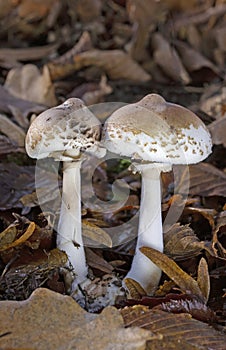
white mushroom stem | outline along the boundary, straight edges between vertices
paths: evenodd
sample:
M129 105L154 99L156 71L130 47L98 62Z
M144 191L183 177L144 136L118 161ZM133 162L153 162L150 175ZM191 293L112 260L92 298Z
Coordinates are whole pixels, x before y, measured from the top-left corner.
M76 282L80 283L86 279L88 271L86 263L85 255L82 237L81 220L81 177L80 175L81 161L74 161L70 162L64 162L63 171L62 201L58 226L57 243L57 247L61 250L65 251L68 256L69 261L76 275Z
M162 225L161 202L161 181L160 177L161 171L171 171L171 165L166 165L153 163L151 164L134 165L140 171L142 176L142 182L141 199L139 217L138 235L136 249L131 268L126 277L124 278L131 278L138 282L147 294L151 295L157 288L161 275L161 270L149 259L145 255L140 252L139 248L143 246L147 247L151 247L159 251L163 252L163 236Z

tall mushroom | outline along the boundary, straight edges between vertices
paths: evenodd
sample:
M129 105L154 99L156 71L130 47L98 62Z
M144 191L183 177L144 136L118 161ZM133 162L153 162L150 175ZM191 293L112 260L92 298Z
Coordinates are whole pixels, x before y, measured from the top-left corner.
M57 240L57 244L58 248L65 251L76 275L76 283L79 283L86 279L87 273L87 268L82 238L81 223L81 189L80 168L84 152L95 154L96 156L101 157L105 155L105 150L101 148L99 143L101 131L101 125L99 121L83 103L80 99L74 98L70 98L60 105L47 110L39 115L31 124L27 133L26 140L26 151L31 158L42 159L48 157L52 157L56 160L63 161L63 173L62 202L58 227Z
M170 171L173 164L187 164L200 162L210 154L212 145L210 134L202 121L193 113L187 109L181 106L167 102L160 96L156 94L149 94L140 101L120 108L111 115L106 121L103 130L103 145L110 151L117 154L131 158L134 166L142 174L142 185L138 234L136 249L131 268L126 277L138 282L147 294L152 294L158 285L161 275L161 270L139 251L140 246L149 246L163 252L163 241L161 207L161 188L160 175L162 171Z

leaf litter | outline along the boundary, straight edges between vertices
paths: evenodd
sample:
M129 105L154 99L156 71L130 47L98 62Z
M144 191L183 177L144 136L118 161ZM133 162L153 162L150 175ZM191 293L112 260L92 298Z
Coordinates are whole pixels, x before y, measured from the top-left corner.
M33 338L31 348L59 348L61 343L71 348L89 348L90 344L95 344L95 348L154 349L223 349L225 345L225 280L226 276L225 259L225 174L226 164L225 137L226 133L225 112L225 23L226 7L224 1L154 1L127 0L66 2L62 1L0 0L0 39L1 43L0 58L0 232L0 296L1 329L0 348L27 348ZM56 249L54 223L59 214L59 190L61 186L61 171L57 178L57 185L52 185L57 174L44 169L35 183L35 163L26 156L24 148L24 137L32 119L49 106L55 105L70 97L80 97L89 105L105 102L116 102L116 107L92 106L93 110L102 121L122 102L134 102L149 92L161 93L167 100L189 106L208 125L214 144L212 155L203 163L189 166L190 186L188 198L183 197L183 179L187 176L181 169L179 195L173 192L174 180L172 174L162 175L163 197L162 209L164 218L171 206L179 212L184 206L178 222L166 230L164 254L144 250L164 271L159 288L153 296L147 296L132 280L130 285L136 296L130 300L123 298L115 302L120 311L112 307L104 309L100 315L94 315L82 310L72 298L60 295L68 292L63 276L67 271L65 254ZM128 225L126 232L121 232L120 225L138 213L140 194L140 178L126 170L103 163L95 174L93 185L98 198L108 200L111 195L111 183L118 179L126 180L130 189L128 201L123 207L114 212L106 214L83 206L83 224L84 238L89 246L86 251L92 282L89 288L99 293L115 275L121 280L128 270L135 250L135 232ZM42 202L48 204L48 213L41 214L40 197ZM107 228L119 226L114 237L108 234ZM60 332L51 332L54 319ZM35 317L28 326L28 321L29 309ZM12 319L13 310L21 310ZM39 186L39 199L34 191ZM215 325L216 331L205 323Z

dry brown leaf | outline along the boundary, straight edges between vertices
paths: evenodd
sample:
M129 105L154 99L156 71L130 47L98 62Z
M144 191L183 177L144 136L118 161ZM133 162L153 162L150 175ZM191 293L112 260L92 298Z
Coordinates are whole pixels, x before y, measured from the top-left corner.
M219 252L219 256L220 256L226 259L226 248L223 244L225 237L226 219L226 211L224 211L220 213L217 219L216 227L215 228L213 232L213 238L212 240L213 248L217 249L218 247Z
M11 141L9 138L4 135L0 135L0 155L3 155L12 153L16 153L21 152L21 149L17 148Z
M184 211L185 216L186 215L192 215L196 218L201 217L205 218L208 222L212 230L215 226L215 217L217 213L218 212L214 209L203 208L199 208L195 207L187 206Z
M125 278L125 280L124 281L129 293L129 297L133 299L140 299L141 297L146 295L146 293L145 291L139 283L131 278Z
M15 239L17 234L17 229L15 224L11 224L13 225L8 226L5 230L0 233L0 248L7 245L12 243Z
M86 248L86 254L87 264L93 269L95 269L101 271L105 273L109 273L110 275L114 269L111 264L110 264L100 256L98 255L92 250L88 248Z
M7 90L13 95L19 98L51 107L57 104L57 101L55 95L54 87L51 80L49 70L47 66L43 66L43 72L41 73L36 65L31 64L27 64L20 68L16 68L11 70L8 74L4 85Z
M147 58L147 54L146 50L150 34L153 29L158 21L162 22L165 16L165 7L163 3L157 3L154 1L132 0L126 1L127 12L130 20L133 24L133 36L131 42L127 45L127 49L131 56L136 60L141 61Z
M88 246L103 246L112 247L112 240L105 230L92 223L87 220L83 219L82 222L82 230L84 238L85 245Z
M160 339L160 336L155 336L150 332L142 332L145 331L137 327L129 328L124 329L123 319L119 311L112 307L108 307L103 310L101 314L97 317L93 321L86 323L85 327L81 327L80 329L77 329L74 335L76 338L73 344L76 344L76 349L80 350L89 349L90 347L90 342L95 345L95 350L111 349L118 350L146 350L146 341L155 338Z
M211 134L213 143L217 145L221 144L225 146L223 147L226 147L226 114L224 117L213 122L208 126L208 128Z
M86 23L95 20L95 19L98 20L98 18L101 14L101 12L103 4L102 0L77 0L75 4L75 9L81 21Z
M205 57L198 51L197 51L185 43L180 41L176 41L175 44L183 64L187 70L190 74L194 81L205 81L212 80L217 77L219 76L219 71L217 67L210 60Z
M148 73L144 71L142 67L127 54L125 52L118 50L100 50L94 49L89 51L84 52L74 57L75 66L77 66L77 70L88 66L93 65L98 67L104 70L110 79L114 80L121 79L126 79L131 81L144 82L149 81L151 77Z
M28 300L20 302L10 301L6 301L0 302L0 314L1 312L0 327L1 331L0 344L1 349L24 347L26 348L27 344L32 344L32 348L36 350L47 350L74 349L83 350L95 346L95 350L112 349L117 350L121 349L132 350L145 350L147 340L152 338L152 332L133 327L125 330L122 316L119 311L112 307L108 307L99 315L89 314L78 305L71 297L62 295L45 289L37 289Z
M21 152L23 150L25 142L25 137L26 135L23 129L11 121L9 118L2 114L0 114L0 133L2 133L6 135L13 144L15 144L15 146L21 148Z
M151 310L147 307L139 305L125 308L121 310L121 311L126 327L136 326L151 330L153 333L162 337L162 341L152 340L148 342L148 349L153 350L171 349L184 350L191 350L212 349L223 350L225 349L226 335L217 331L210 326L202 322L195 320L188 314L181 314L177 315L159 310Z
M43 251L43 249L33 249L31 255L31 250L23 249L19 255L16 251L14 251L11 258L7 264L0 278L0 296L1 300L23 300L28 298L35 289L44 285L48 285L55 289L61 291L62 293L66 291L63 284L59 279L59 272L61 268L64 268L67 262L67 257L66 253L61 251L58 249L53 249L50 251ZM3 256L3 251L2 256L5 260L6 256Z
M91 91L86 91L81 97L81 98L85 103L87 106L92 105L100 103L105 95L111 94L113 90L111 86L107 84L107 80L106 76L103 75L101 78L100 83L96 86L95 90Z
M222 84L212 84L210 85L204 89L204 93L202 94L199 106L200 109L215 119L221 119L225 116L226 110L226 87L221 85Z
M149 81L151 77L142 67L127 54L120 50L104 50L92 49L87 51L75 54L73 58L73 64L71 63L69 71L70 73L72 70L76 71L89 66L95 66L100 68L108 75L110 79L114 80L121 79L127 79L133 81L142 82ZM50 70L51 77L54 79L59 78L59 74L63 75L62 74L63 63L60 65L57 63L49 63L48 66ZM64 67L67 69L67 62ZM59 65L61 69L59 72Z
M212 165L207 163L202 163L198 164L189 166L190 176L190 189L189 191L191 195L210 196L221 196L226 197L226 174Z
M8 92L5 88L0 85L0 111L4 113L12 113L14 116L14 112L15 110L19 110L22 115L24 119L24 124L28 124L26 118L32 113L40 113L46 109L46 107L35 103L18 98L17 98L9 93Z
M28 227L24 233L17 239L14 241L10 243L6 243L0 246L0 252L16 247L22 244L27 241L28 237L29 239L31 235L32 235L34 231L36 226L34 222L30 222L29 226Z
M220 3L215 6L207 6L207 8L202 10L203 11L197 11L197 13L188 13L183 16L179 16L175 19L174 20L173 27L173 31L178 31L183 27L185 27L192 24L195 25L202 24L209 21L212 17L216 18L225 14L226 12L226 4L220 4ZM169 24L169 29L172 28L172 23Z
M0 48L0 61L10 61L8 60L17 61L25 61L36 60L48 57L50 54L54 53L59 45L57 44L48 44L50 45L36 46L38 47L20 48L15 48L17 49L9 48Z
M198 267L197 278L197 282L202 293L204 297L204 301L206 304L209 298L210 290L210 278L208 270L208 265L205 259L205 258L202 257L199 263Z
M200 243L197 237L192 229L187 225L181 225L178 223L173 224L168 231L164 232L164 251L168 256L178 260L187 258L197 256L203 248L203 244Z
M39 177L35 179L35 170L36 170L34 166L19 166L12 162L10 163L0 163L0 186L1 190L0 203L0 209L4 210L12 208L22 208L23 206L21 199L23 196L28 194L29 192L33 192L35 188L41 191L42 190L43 196L38 198L42 204L47 200L56 201L58 198L58 185L56 176L57 175L50 171L40 170ZM36 205L38 204L36 201Z
M48 63L48 67L50 72L51 79L54 80L59 79L65 77L74 72L76 68L75 67L73 61L75 56L80 53L89 50L93 48L93 47L90 34L86 31L84 31L76 44L68 51L56 59Z
M197 296L201 300L203 300L203 296L198 284L192 277L185 272L171 259L164 254L152 248L148 247L143 247L139 250L144 254L154 263L162 270L179 286L182 291L188 294L193 294Z
M12 33L20 33L20 36L28 36L33 38L38 37L42 34L46 32L55 22L60 12L62 5L62 1L58 0L45 0L47 1L39 0L34 1L32 0L22 0L20 1L13 1L12 0L13 4L12 8L5 12L8 14L1 20L0 27L0 32L4 33L8 31Z
M160 33L154 33L151 38L152 46L154 51L153 55L155 63L160 67L165 74L176 82L180 82L184 84L188 84L190 82L190 78L188 73L184 67L181 61L179 56L176 51Z

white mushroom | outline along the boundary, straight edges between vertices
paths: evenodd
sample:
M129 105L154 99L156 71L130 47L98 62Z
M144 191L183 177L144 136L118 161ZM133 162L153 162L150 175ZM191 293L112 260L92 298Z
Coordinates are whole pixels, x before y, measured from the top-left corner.
M126 277L134 280L140 284L147 294L152 294L155 290L159 282L161 275L160 269L138 250L142 246L152 247L163 252L163 241L161 207L161 193L160 172L171 170L172 164L187 164L200 162L210 154L212 145L210 134L202 121L193 113L184 107L166 102L162 97L156 94L150 94L137 103L128 105L121 108L116 111L106 120L103 132L103 144L110 151L120 155L132 158L134 166L141 172L142 178L142 186L139 223L137 244L135 254L131 268Z
M85 280L87 276L87 267L82 239L81 222L81 189L80 168L84 152L92 153L99 157L105 156L105 150L99 147L99 142L101 130L101 125L99 121L82 102L82 101L76 98L70 98L62 104L53 108L47 110L39 115L31 124L26 137L26 151L30 157L40 159L50 157L63 161L63 173L62 202L57 235L57 244L58 248L66 252L76 275L76 284Z

